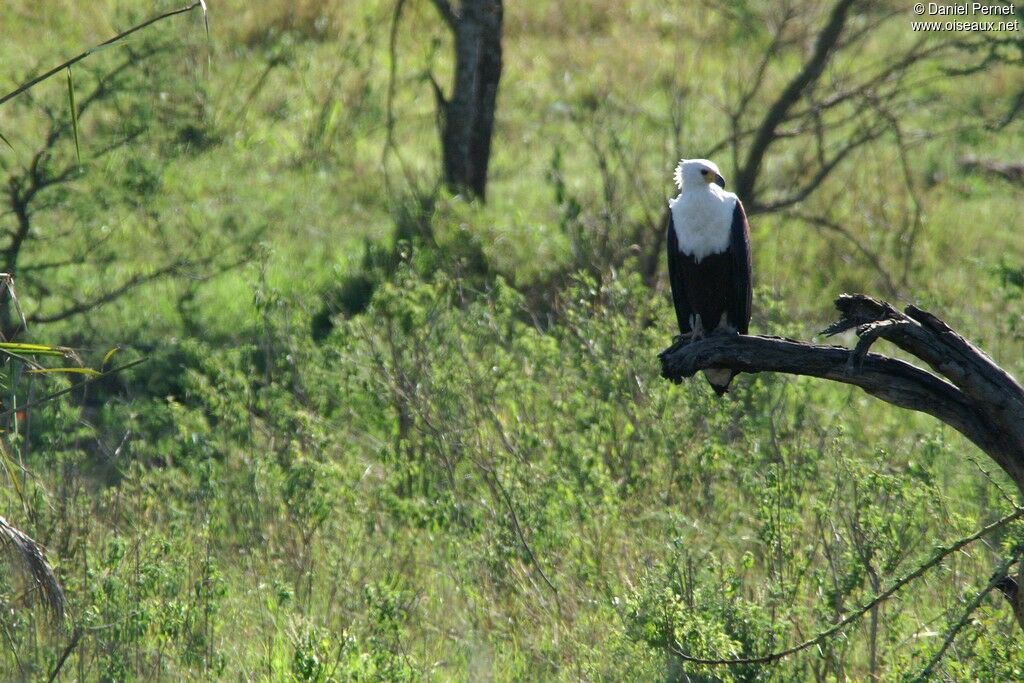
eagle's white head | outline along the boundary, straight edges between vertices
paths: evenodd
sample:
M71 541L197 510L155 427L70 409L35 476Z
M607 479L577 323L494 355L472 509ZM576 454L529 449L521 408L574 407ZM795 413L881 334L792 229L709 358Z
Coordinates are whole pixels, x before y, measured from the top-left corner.
M674 178L677 187L681 190L686 186L693 188L704 187L712 183L717 183L721 188L725 188L725 181L715 163L706 159L681 159L675 171Z

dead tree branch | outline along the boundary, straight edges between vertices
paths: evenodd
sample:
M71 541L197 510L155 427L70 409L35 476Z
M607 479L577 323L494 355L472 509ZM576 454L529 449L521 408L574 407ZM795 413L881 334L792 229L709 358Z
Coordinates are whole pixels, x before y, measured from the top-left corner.
M39 591L40 598L58 622L63 619L66 602L63 591L50 564L46 560L45 553L41 546L19 529L10 524L6 519L0 516L0 554L6 555L6 559L14 561L16 567L22 568L34 584L33 589Z
M774 26L759 62L744 72L740 89L723 110L729 124L724 137L700 151L709 158L728 149L733 167L730 187L743 199L748 216L785 210L814 195L840 167L864 149L879 145L892 133L903 155L907 148L897 124L904 110L915 105L908 94L935 77L934 66L941 68L943 77L965 78L995 64L1021 65L1020 41L1012 37L949 38L921 35L905 44L893 45L882 60L858 60L885 25L906 21L902 13L880 5L846 0L833 0L818 20L807 22L791 5L772 6L759 16L764 24ZM1009 124L1024 105L1022 93L999 122L978 124L998 128ZM799 67L792 71L779 67L785 54L799 57ZM960 64L968 62L966 68L945 68L945 64ZM780 165L780 155L795 160ZM803 5L808 11L815 3Z
M753 205L755 196L755 186L765 155L777 136L777 130L806 89L821 76L842 34L850 8L854 0L840 0L833 7L825 26L819 35L812 53L799 72L787 85L760 122L737 176L737 193L747 199L747 203Z
M962 169L973 172L982 172L1001 177L1010 182L1024 184L1024 162L1002 162L995 160L982 158L972 155L968 155L958 159L958 164Z
M660 354L663 377L677 383L706 368L727 368L749 373L776 372L817 377L855 386L895 406L932 415L962 433L988 455L1005 472L1024 495L1024 389L1010 374L939 318L911 304L902 313L889 304L861 294L842 295L834 302L842 317L822 332L826 337L852 330L859 337L854 349L765 336L712 335L696 342L681 338ZM734 665L772 662L823 642L865 614L876 601L884 600L942 560L938 557L926 562L833 627L797 645L765 655L729 659L697 657L672 647L674 654L687 662L708 665ZM986 587L975 596L960 621L950 629L943 644L928 664L924 677L931 673L986 594L998 588L1007 600L1020 627L1024 630L1024 615L1016 579L1009 575L1010 566L1020 559L1019 548L1002 560ZM886 340L922 363L924 367L869 350L877 340ZM1010 500L1016 510L998 524L1002 525L1020 517L1024 508Z
M861 387L864 391L901 408L927 413L957 429L991 457L1024 493L1024 389L1014 378L940 319L912 305L902 313L890 305L859 294L839 296L835 304L843 317L822 332L828 336L855 329L859 339L855 349L760 336L713 336L697 342L680 341L661 353L662 376L677 382L707 367L724 367L752 373L769 371L818 377ZM876 340L885 339L929 366L931 372L908 362L868 351Z

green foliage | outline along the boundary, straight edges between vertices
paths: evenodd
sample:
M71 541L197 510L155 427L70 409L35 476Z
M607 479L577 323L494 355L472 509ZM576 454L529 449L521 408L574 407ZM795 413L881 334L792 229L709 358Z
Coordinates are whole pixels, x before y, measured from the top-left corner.
M324 305L313 318L311 331L314 339L323 340L333 327L332 317L337 314L349 317L365 312L378 286L393 279L401 263L406 262L422 277L428 278L440 271L459 278L464 290L485 289L491 281L491 269L478 237L461 222L460 210L471 213L471 207L462 205L458 199L438 208L435 196L421 196L398 202L394 210L395 229L392 244L383 246L371 240L364 240L361 262L354 272L344 277L339 284L322 294ZM456 224L456 230L441 229Z
M773 621L771 615L744 593L743 582L728 568L716 567L714 562L695 568L695 558L687 556L682 539L676 539L671 559L645 576L625 606L633 637L668 652L681 651L696 657L718 659L756 656L769 650L782 630L781 624ZM692 675L719 678L724 681L743 680L764 680L768 677L765 667L750 665L723 670L683 662L671 675L680 681ZM751 559L744 557L743 564L752 565Z
M33 155L55 134L36 167L50 183L30 198L31 229L13 268L33 339L60 340L94 367L115 342L148 361L112 378L29 372L19 356L46 350L2 346L4 411L60 387L74 390L5 427L0 510L45 545L68 596L69 631L48 629L14 576L0 575L4 633L0 678L47 679L76 627L82 630L60 673L69 680L417 681L422 680L913 680L1021 534L1015 525L955 554L837 635L778 663L721 668L684 663L675 653L711 658L758 656L800 642L831 627L942 547L1006 513L1008 484L972 445L932 420L880 404L847 387L774 375L738 377L730 400L718 400L700 378L676 387L660 380L655 354L671 340L673 317L664 284L650 269L674 162L732 131L722 112L769 44L773 3L694 7L656 2L506 3L506 61L487 206L435 193L436 131L427 73L445 88L451 75L436 57L447 35L429 3L406 3L394 61L388 51L391 2L226 2L212 6L210 46L196 14L75 65L73 106L62 81L0 109L4 188L27 187ZM1005 159L1024 155L1017 121L1002 134L965 122L943 103L992 108L1012 97L1015 71L995 66L966 82L910 82L899 115L922 205L918 232L907 232L913 202L890 188L901 157L888 137L848 161L799 212L834 216L845 232L819 228L777 213L752 217L756 280L754 332L808 338L828 320L828 301L843 288L872 291L890 287L943 314L1018 377L1023 370L1020 187L958 172L957 156L987 147ZM139 18L108 3L67 5L59 15L15 3L0 9L4 64L15 76ZM938 671L952 680L1018 680L1024 664L1017 628L1004 599L994 592L969 619ZM791 20L752 112L796 70L821 9ZM178 267L68 317L41 322L171 264ZM787 152L767 160L778 176L801 160ZM835 83L876 56L831 66ZM397 76L389 130L387 81L392 65ZM0 229L16 230L18 215L4 211ZM21 328L19 311L9 306L4 325ZM907 38L887 33L876 37L881 48ZM80 364L42 355L45 367Z

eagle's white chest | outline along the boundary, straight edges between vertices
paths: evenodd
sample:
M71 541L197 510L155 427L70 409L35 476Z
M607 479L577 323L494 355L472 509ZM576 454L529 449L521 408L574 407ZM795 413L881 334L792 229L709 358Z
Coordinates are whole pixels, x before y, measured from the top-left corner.
M721 253L727 249L730 241L732 222L737 200L736 194L723 191L716 187L708 186L689 190L684 188L683 192L669 202L674 227L679 248L682 253L692 256L698 262L710 254Z

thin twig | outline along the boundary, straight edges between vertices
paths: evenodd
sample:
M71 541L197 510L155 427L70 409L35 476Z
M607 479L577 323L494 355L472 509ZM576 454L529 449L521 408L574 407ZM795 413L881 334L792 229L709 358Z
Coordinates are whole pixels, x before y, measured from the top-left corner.
M87 377L80 382L74 384L66 388L13 408L0 412L0 422L4 418L11 415L17 410L27 410L44 403L69 393L82 386L105 378L140 364L147 361L149 357L143 357L129 362L107 371Z
M925 681L930 678L934 670L953 643L957 635L969 622L971 616L980 606L982 601L989 592L996 588L998 583L1004 579L1009 568L1020 556L1020 548L1009 557L1003 561L993 574L987 586L974 597L962 614L960 619L947 633L942 645L919 675L913 680L918 681Z
M1003 499L1009 503L1012 507L1017 508L1021 507L1017 501L1013 499L1003 486L997 481L992 473L982 465L974 455L967 449L964 454L996 489Z
M49 323L58 322L80 314L89 312L94 309L118 299L129 291L135 288L175 273L187 266L193 264L184 259L167 265L149 274L138 274L128 279L117 287L86 301L76 301L65 309L49 314L33 314L28 317L28 321L34 323ZM207 263L213 260L213 256L202 260Z
M883 267L881 255L864 244L848 229L837 221L825 216L794 210L788 210L785 215L789 216L818 228L833 232L841 236L855 247L864 258L864 263L868 265L881 277L883 285L890 296L896 296L899 292L897 285L888 271Z
M78 644L83 634L82 627L77 627L74 632L70 641L62 653L57 662L54 669L48 678L48 683L52 683L55 681L67 659Z
M947 557L959 551L971 543L991 533L1024 516L1024 508L1017 508L1014 512L982 528L973 534L954 543L897 580L886 590L879 594L828 629L824 630L813 637L789 648L753 657L728 658L704 658L691 655L681 650L674 644L670 645L671 651L682 660L698 664L711 666L732 665L767 664L797 653L822 643L858 620L875 606L887 600L900 590L939 564Z
M390 176L388 172L388 156L393 152L398 154L394 141L395 118L394 113L394 104L397 76L397 41L399 27L406 0L397 0L393 12L389 36L389 60L388 79L386 91L385 122L385 140L382 152L382 165L386 185L390 187Z
M205 6L202 0L197 0L188 6L168 11L153 17L133 27L128 29L101 43L82 52L68 60L33 78L0 98L0 106L43 81L84 59L93 53L111 45L138 31L155 23L173 16L189 12L197 8L203 8L205 15Z
M490 476L490 480L499 492L509 514L517 537L526 551L531 562L546 585L553 593L557 607L561 614L561 599L558 590L547 575L526 539L514 508L512 500L507 490L502 484L495 470L482 467Z

